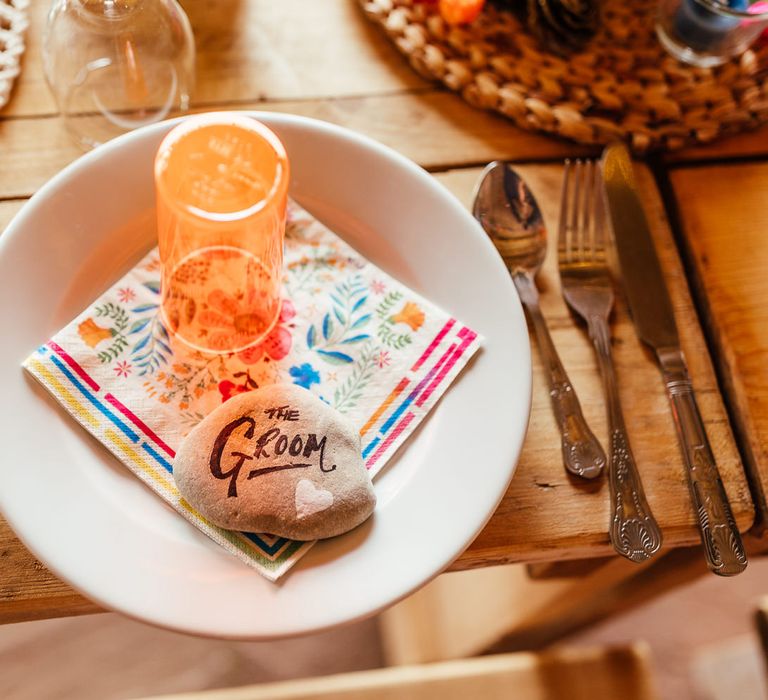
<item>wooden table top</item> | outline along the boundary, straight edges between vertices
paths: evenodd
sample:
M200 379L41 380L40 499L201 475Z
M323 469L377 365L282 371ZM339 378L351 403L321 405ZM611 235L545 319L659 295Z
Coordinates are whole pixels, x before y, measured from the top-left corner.
M695 168L672 169L669 174L676 217L684 237L684 255L690 262L693 286L702 301L703 320L712 342L723 386L727 394L736 432L744 454L762 527L766 512L766 495L768 488L768 315L768 161L757 159L753 162L708 164Z
M523 132L500 117L471 108L458 97L419 78L351 0L308 3L297 0L220 0L214 9L207 3L190 0L184 3L196 34L198 87L193 104L196 110L232 108L283 111L324 119L371 136L421 164L467 204L481 168L489 160L504 158L516 161L541 204L549 230L555 234L563 157L591 153L589 149L550 137ZM758 220L766 221L756 183L768 188L768 163L734 164L733 159L768 158L767 128L715 144L669 155L637 169L645 204L671 292L683 343L712 445L740 528L745 531L754 523L755 511L737 448L660 191L677 202L676 211L703 295L699 300L720 353L716 359L737 400L728 402L753 468L766 475L760 436L768 429L768 413L760 403L768 394L760 373L761 309L740 300L738 292L761 292L766 276L759 271ZM452 568L459 569L503 563L598 557L611 554L607 533L609 505L606 481L578 484L563 472L558 438L538 354L534 349L534 393L530 429L517 473L509 490L489 524ZM637 339L620 293L612 327L618 374L631 439L648 497L670 548L699 542L671 416L657 367ZM40 48L46 5L34 2L23 69L8 106L0 112L0 231L40 185L80 154L67 137L43 79ZM96 608L41 566L0 519L0 622L87 612ZM553 249L539 278L544 313L591 425L605 445L605 411L595 358L584 330L569 313L560 295ZM730 202L742 203L739 232L733 233ZM739 275L745 258L752 274Z

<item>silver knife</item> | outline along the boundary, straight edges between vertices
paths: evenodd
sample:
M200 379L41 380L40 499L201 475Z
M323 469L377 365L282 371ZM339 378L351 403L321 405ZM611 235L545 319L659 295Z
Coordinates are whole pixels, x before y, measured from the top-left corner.
M747 567L747 558L698 408L680 343L671 302L635 182L633 168L628 151L622 144L612 144L604 150L602 162L605 189L624 286L636 331L640 339L655 351L666 387L685 464L691 498L695 509L708 566L714 573L724 576L736 575Z

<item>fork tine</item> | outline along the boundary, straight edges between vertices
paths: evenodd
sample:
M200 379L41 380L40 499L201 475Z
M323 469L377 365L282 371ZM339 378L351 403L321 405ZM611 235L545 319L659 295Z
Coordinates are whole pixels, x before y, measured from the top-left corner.
M597 248L598 226L597 211L596 206L599 193L600 192L597 183L597 178L600 173L600 168L598 168L594 160L589 162L590 167L589 172L589 199L585 205L589 211L590 218L589 229L586 233L589 240L590 257L593 261L596 257Z
M584 245L585 251L584 256L586 261L594 260L595 252L595 163L592 159L587 162L587 170L583 177L587 182L588 193L584 198L584 207L586 220L584 226Z
M572 247L575 251L572 259L577 262L581 261L583 252L581 241L580 218L583 164L581 160L577 159L575 163L573 182L574 180L572 196L570 204L570 220Z
M572 229L570 225L570 201L569 192L572 186L572 164L570 159L566 159L563 177L560 206L558 241L558 254L560 262L570 262L572 259Z
M600 170L596 166L594 176L594 197L593 197L595 217L595 250L599 253L601 260L605 260L606 247L607 243L607 226L604 189L602 177Z
M586 262L592 257L591 253L592 249L591 227L592 219L592 161L586 160L583 164L582 178L583 184L583 195L580 202L581 218L579 237L582 262Z

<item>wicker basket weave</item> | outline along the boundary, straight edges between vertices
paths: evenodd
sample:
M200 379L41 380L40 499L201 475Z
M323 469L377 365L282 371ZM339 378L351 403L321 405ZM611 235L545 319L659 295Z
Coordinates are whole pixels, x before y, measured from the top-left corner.
M513 14L488 6L474 23L465 27L450 27L430 5L409 0L359 0L366 14L382 27L418 73L427 78L440 81L474 106L499 111L523 128L557 134L585 144L603 144L621 137L638 153L661 149L672 150L752 128L768 121L768 41L744 53L740 58L712 70L683 65L664 51L654 33L655 0L637 0L604 4L600 30L584 51L564 59L546 51Z
M9 98L13 83L20 71L20 62L24 49L24 42L23 37L28 25L27 10L29 0L0 0L0 109L6 104Z

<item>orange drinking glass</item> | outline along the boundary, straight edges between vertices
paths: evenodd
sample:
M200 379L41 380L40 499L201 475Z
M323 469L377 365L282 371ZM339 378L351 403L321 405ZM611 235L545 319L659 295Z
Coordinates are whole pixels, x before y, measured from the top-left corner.
M235 353L260 342L274 326L279 314L285 216L290 165L283 145L273 132L253 118L237 113L211 113L190 117L170 131L160 145L155 161L159 250L162 266L162 316L168 330L193 349L206 353Z

